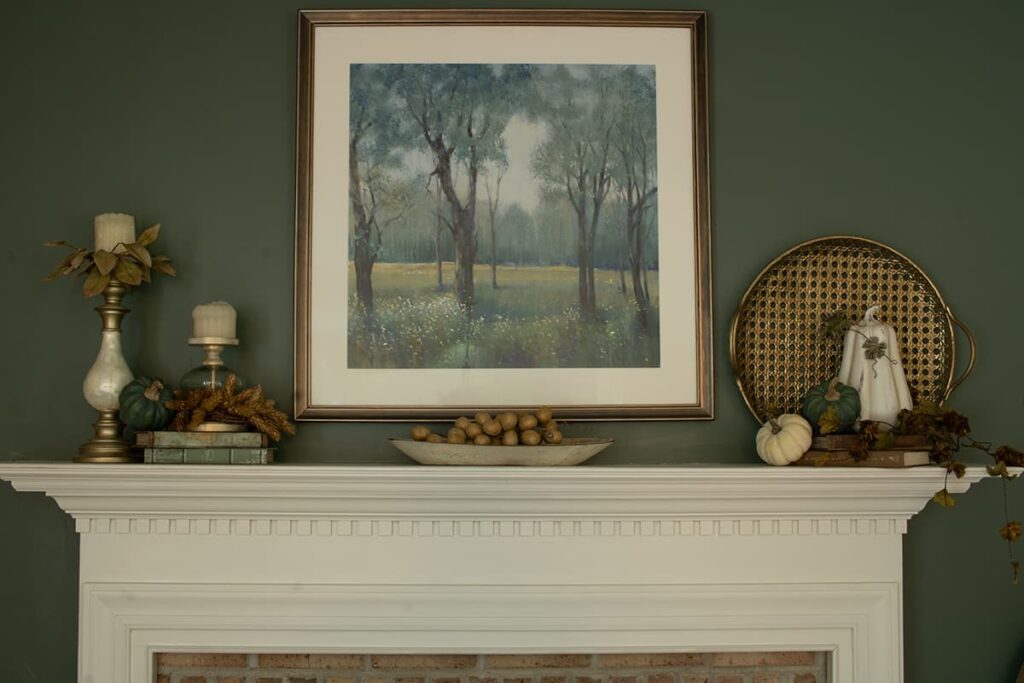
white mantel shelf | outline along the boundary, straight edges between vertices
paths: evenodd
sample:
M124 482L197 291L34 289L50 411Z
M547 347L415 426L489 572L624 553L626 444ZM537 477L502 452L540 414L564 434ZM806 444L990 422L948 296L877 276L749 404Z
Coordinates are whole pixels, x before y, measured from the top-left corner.
M887 469L774 468L769 466L587 467L542 469L313 465L233 466L115 465L16 462L0 464L0 476L20 491L46 493L74 518L80 534L79 683L152 683L154 652L530 652L822 650L831 653L830 683L900 683L902 679L902 532L945 481L941 468ZM982 467L971 467L962 479L949 478L950 491L960 494L987 475Z
M755 465L701 465L670 467L636 467L514 468L311 465L231 466L135 465L85 465L65 463L16 462L0 464L0 478L10 481L16 490L46 493L79 522L80 532L141 519L208 520L422 520L469 521L515 519L556 522L616 520L654 521L783 520L814 522L853 520L891 520L899 532L943 485L944 471L934 467L903 469L784 468ZM962 493L987 475L983 467L971 467L962 479L949 478L950 492Z

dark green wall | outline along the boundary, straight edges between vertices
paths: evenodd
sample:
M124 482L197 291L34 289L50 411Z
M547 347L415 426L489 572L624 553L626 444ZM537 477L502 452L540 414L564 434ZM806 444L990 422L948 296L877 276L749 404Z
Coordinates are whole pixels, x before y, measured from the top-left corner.
M80 396L80 382L96 351L98 320L70 282L41 283L57 255L38 246L47 237L89 243L94 213L122 210L165 226L159 243L183 274L130 296L125 353L136 370L178 378L197 357L185 344L192 305L217 297L232 301L241 315L238 365L287 406L291 392L293 176L296 8L314 3L78 1L14 2L0 14L0 204L3 308L9 331L1 337L5 390L0 397L0 459L69 459L93 418ZM881 239L912 256L935 278L951 305L977 333L981 356L975 376L955 398L982 436L1022 444L1022 289L1019 266L1024 238L1020 161L1024 160L1023 4L1009 0L953 5L934 2L700 1L710 11L713 214L718 416L716 423L604 424L598 429L619 439L598 463L751 462L754 425L734 388L726 357L726 326L737 300L754 274L780 250L809 237L843 231ZM911 521L906 550L906 681L1010 681L1024 658L1024 587L1009 586L1005 551L996 534L1002 504L997 483L978 486L951 512L929 509ZM63 683L75 679L76 538L72 523L44 496L18 494L0 483L0 681ZM308 424L281 451L285 461L403 463L383 440L404 426ZM1010 503L1024 516L1024 490L1017 484ZM601 0L560 6L616 6Z

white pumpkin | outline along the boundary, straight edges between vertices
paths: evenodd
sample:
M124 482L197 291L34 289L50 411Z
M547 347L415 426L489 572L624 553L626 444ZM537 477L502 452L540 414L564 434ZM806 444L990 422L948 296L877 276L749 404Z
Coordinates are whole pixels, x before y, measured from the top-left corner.
M899 411L913 408L911 396L900 357L899 341L893 328L877 320L878 306L872 306L866 312L862 321L851 327L846 336L838 381L859 390L861 405L860 420L869 420L883 423L879 426L885 430L896 423Z
M756 438L756 446L758 454L766 463L778 466L786 465L797 460L809 450L812 444L812 428L809 422L800 415L792 414L784 414L766 422L758 432Z

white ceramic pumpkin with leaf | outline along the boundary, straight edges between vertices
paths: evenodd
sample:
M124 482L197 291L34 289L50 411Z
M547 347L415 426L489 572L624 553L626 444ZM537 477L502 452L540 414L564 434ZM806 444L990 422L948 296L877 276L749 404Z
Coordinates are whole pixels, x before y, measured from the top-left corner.
M797 460L809 450L812 444L813 432L810 423L800 415L792 414L783 414L766 422L758 432L756 438L757 453L766 463L778 466L787 465Z

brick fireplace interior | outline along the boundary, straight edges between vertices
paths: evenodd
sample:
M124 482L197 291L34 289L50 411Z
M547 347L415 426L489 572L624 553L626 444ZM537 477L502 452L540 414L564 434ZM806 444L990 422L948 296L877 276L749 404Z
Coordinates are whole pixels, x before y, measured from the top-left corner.
M443 654L261 654L213 653L161 653L156 656L156 683L825 683L828 679L828 653L809 651L777 652L558 654L499 654L477 655Z

